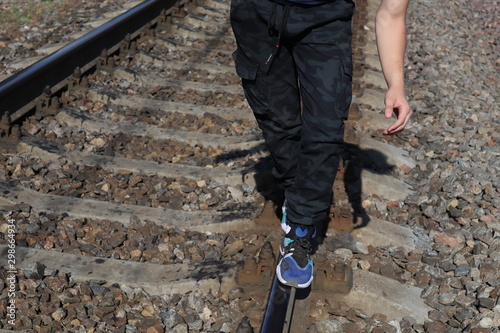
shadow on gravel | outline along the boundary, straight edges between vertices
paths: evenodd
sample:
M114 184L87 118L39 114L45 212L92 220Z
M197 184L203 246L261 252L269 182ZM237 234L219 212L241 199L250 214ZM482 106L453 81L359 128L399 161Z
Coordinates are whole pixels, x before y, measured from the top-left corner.
M362 174L363 170L366 170L373 174L386 175L390 174L396 166L389 163L386 155L374 149L362 149L358 146L353 144L346 144L346 148L344 154L342 163L344 163L344 189L353 212L354 212L352 220L353 225L353 229L363 228L370 222L370 218L363 207L362 202L363 185Z
M336 184L341 183L337 180L343 179L343 189L334 188L335 198L335 203L348 201L350 207L343 207L342 209L348 208L349 212L350 226L346 226L345 229L356 229L366 227L370 221L370 217L362 206L363 181L362 176L363 169L373 174L386 175L390 174L396 166L390 164L386 155L374 149L362 149L358 146L353 144L346 144L344 153L341 160L337 177ZM248 184L255 183L256 190L264 197L266 201L272 201L275 207L276 216L281 219L281 210L284 200L284 195L283 190L279 188L271 172L273 165L272 159L269 156L261 159L256 163L244 170L243 181ZM253 153L265 151L266 147L262 145L248 150L235 150L218 157L216 162L222 161L226 162L232 159L241 158ZM341 223L346 224L345 220ZM342 219L342 215L338 218Z

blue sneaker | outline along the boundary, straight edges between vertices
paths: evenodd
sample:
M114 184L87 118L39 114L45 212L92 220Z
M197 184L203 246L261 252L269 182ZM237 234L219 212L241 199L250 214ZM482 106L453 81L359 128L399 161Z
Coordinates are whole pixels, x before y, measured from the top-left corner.
M312 247L311 240L316 236L316 231L314 226L306 226L289 224L286 215L286 209L283 207L283 216L281 224L282 229L286 232L280 246L280 252L282 257L276 268L277 276L280 282L286 285L298 288L307 288L311 283L313 279L313 275L314 267L311 259Z

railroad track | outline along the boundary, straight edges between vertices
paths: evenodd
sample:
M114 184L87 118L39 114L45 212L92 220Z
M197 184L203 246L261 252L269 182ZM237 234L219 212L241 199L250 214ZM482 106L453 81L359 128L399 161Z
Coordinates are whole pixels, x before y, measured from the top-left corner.
M130 26L125 14L57 52L82 62L66 68L56 52L0 84L4 176L0 181L0 202L4 211L2 231L6 236L10 221L15 224L17 245L14 269L23 288L18 295L20 305L24 297L41 291L26 281L42 279L63 285L50 291L62 293L71 286L75 297L84 295L84 284L92 283L92 297L102 296L96 290L111 290L118 285L124 290L142 290L150 297L193 294L200 298L211 296L212 308L207 307L205 319L184 324L194 331L244 332L245 325L267 332L306 332L310 325L322 326L329 315L324 304L346 304L359 312L343 312L342 305L332 313L356 323L352 317L382 315L392 321L412 316L418 324L427 321L430 308L420 299L421 290L398 276L384 274L384 265L395 265L381 258L371 271L350 266L352 258L365 265L364 255L380 247L401 252L402 257L419 252L422 246L416 232L408 228L359 211L368 201L396 204L415 192L398 177L416 165L401 148L378 139L376 133L388 125L381 115L385 84L375 52L373 17L377 4L371 0L359 2L354 26L359 38L355 39L355 96L346 134L349 152L334 186L336 195L326 239L315 256L316 265L315 282L310 290L296 292L272 284L277 243L281 236L272 205L266 200L270 181L268 156L252 114L244 99L230 56L235 47L228 20L229 1L203 0L195 2L172 1L159 11L160 1L145 1L127 13L147 22ZM111 315L87 308L91 322L69 315L79 310L59 304L66 314L51 324L57 330L124 328L123 313ZM175 329L158 313L176 308L170 303L157 302L146 315L127 312L140 331ZM2 322L3 328L43 330L49 325L30 317L30 311L44 314L40 298L18 308L14 327ZM0 247L2 268L7 272L7 237ZM230 312L231 304L241 304L240 311ZM112 29L113 39L109 42L107 27ZM5 315L8 299L3 297Z

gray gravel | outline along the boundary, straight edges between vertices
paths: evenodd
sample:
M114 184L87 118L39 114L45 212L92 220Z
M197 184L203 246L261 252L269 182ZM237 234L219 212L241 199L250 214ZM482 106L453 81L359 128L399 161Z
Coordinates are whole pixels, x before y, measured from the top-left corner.
M411 1L408 25L408 44L406 64L409 96L415 113L411 126L405 133L407 140L403 145L417 162L417 167L405 176L419 193L407 199L401 209L388 209L385 215L388 220L411 226L416 231L429 237L431 248L422 253L420 269L409 282L425 287L422 296L435 310L428 314L434 322L427 325L425 332L497 332L500 325L500 308L497 304L500 290L500 263L498 253L500 246L500 160L499 63L499 1L461 1L443 2ZM407 213L408 219L400 218Z

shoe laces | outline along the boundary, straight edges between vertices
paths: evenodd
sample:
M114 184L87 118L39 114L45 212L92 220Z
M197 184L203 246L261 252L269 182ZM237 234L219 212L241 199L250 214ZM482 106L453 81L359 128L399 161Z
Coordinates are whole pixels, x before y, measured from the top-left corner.
M309 263L310 254L312 249L312 246L310 240L305 238L299 238L297 237L285 247L285 252L291 253L293 257L299 266L303 268Z

